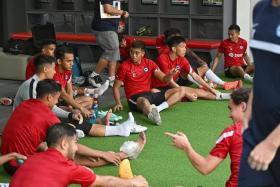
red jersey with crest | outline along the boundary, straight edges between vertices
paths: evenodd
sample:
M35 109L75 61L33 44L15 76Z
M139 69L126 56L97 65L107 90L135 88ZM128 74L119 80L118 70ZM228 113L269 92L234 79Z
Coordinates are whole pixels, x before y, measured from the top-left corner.
M118 70L117 74L116 79L122 81L124 84L124 88L126 96L127 99L136 94L150 91L151 83L154 72L158 70L158 66L155 63L155 62L146 58L142 58L142 60L140 64L135 64L130 60L132 59L128 59L121 64Z
M67 84L67 83L71 83L72 71L67 71L67 70L62 72L61 74L59 71L58 65L57 63L55 68L56 72L53 78L57 83L61 85L62 86L60 87L65 89Z
M226 187L237 187L238 185L238 175L240 160L241 155L242 151L242 145L243 141L242 136L242 123L236 123L226 128L221 134L216 143L215 147L211 150L210 155L221 158L221 159L225 159L228 154L230 155L231 163L231 175L227 182L226 183Z
M181 72L183 72L186 74L188 74L192 72L192 69L187 59L183 57L178 56L175 60L171 60L169 54L167 53L163 53L158 57L156 61L158 66L163 73L167 74L174 68L178 70L178 72L173 76L173 80L176 81L178 78ZM161 81L155 78L153 78L152 83L152 88L156 88L168 86L168 83L161 82Z
M244 55L246 54L247 48L247 43L245 39L239 38L237 43L230 41L230 39L225 39L227 40L222 41L218 49L218 52L224 54L224 67L239 66L243 66L244 64Z

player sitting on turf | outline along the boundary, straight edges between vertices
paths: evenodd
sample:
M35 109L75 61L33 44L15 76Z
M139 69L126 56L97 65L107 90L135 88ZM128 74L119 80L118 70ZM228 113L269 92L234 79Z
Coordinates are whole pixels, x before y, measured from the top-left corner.
M204 77L210 81L212 83L222 86L225 90L234 89L238 88L242 86L242 81L240 81L226 82L222 80L208 67L207 63L198 56L191 50L186 46L186 57L194 60L195 63L192 66L192 67L200 77L204 78ZM159 54L167 54L171 51L167 44L168 39L174 36L182 36L182 35L179 29L175 28L170 28L164 31L164 35L162 35L156 38L156 47L158 51ZM187 79L192 82L200 87L201 85L190 76L188 76L186 80L186 77L181 77L178 81L179 84L183 86L187 84L186 81Z
M179 78L180 74L186 76L190 76L197 82L202 85L204 89L196 89L188 87L182 86L186 97L190 100L195 100L198 98L213 100L229 99L229 93L221 93L216 90L212 88L197 74L193 71L188 61L185 57L186 51L186 46L185 39L181 36L175 36L168 39L167 43L169 47L169 53L164 53L159 56L156 61L159 67L163 73L168 73L171 69L175 68L178 72L173 76L173 80L168 83L161 82L161 80L153 79L152 83L152 87L154 91L163 90L180 87L176 82ZM188 96L191 95L192 97Z
M179 101L183 98L183 92L182 88L175 88L160 92L154 93L151 92L151 85L152 77L159 79L164 82L169 82L172 80L172 76L176 74L176 70L172 69L171 71L166 74L162 73L159 69L157 65L151 60L144 58L145 52L145 46L144 42L140 41L134 41L131 45L130 54L131 58L123 62L120 66L118 70L115 82L113 88L116 105L115 106L115 110L122 110L123 107L121 102L120 95L120 88L123 82L126 96L130 109L136 111L142 112L150 119L158 125L161 123L161 120L159 112L163 108L167 108L173 105Z
M240 28L238 25L234 24L228 28L228 34L229 38L221 42L221 43L218 49L218 52L214 60L212 69L214 72L219 62L222 55L224 54L224 68L225 74L226 76L231 78L240 77L250 82L253 82L253 78L249 75L254 72L254 67L252 63L251 64L250 59L247 53L247 41L239 37L240 33ZM245 59L246 63L245 65L244 61Z

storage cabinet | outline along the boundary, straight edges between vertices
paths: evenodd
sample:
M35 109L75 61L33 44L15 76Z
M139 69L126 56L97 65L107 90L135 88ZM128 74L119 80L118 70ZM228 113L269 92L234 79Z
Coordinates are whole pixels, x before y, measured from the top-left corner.
M121 0L122 5L122 9L126 10L131 14L127 21L126 34L132 35L136 35L136 31L143 26L149 26L152 32L150 36L156 36L161 34L167 29L171 27L175 27L181 30L182 34L187 38L193 39L220 40L227 36L227 27L234 22L234 18L235 0ZM94 18L93 11L94 0L25 0L26 10L26 26L29 30L34 24L43 24L47 22L53 22L57 32L86 33L90 33L91 20Z

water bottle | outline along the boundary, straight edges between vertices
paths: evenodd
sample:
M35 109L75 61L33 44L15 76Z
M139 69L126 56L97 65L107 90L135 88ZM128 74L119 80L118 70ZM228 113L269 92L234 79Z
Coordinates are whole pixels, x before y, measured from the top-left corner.
M94 102L93 106L93 110L96 118L100 117L99 116L98 111L99 113L98 106L98 95L99 94L95 93L93 98Z
M98 94L95 93L93 97L93 103L92 108L93 114L90 118L90 121L88 121L92 124L95 124L96 122L97 117L98 119Z

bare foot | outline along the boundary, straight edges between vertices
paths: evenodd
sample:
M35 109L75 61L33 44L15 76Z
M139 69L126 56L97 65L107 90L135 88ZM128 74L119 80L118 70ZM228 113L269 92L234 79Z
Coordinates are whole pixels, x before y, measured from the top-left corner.
M109 110L105 116L104 116L102 120L103 120L104 124L108 126L110 122L110 118L112 117L112 109L109 109Z
M139 136L136 142L139 144L139 152L138 150L139 154L143 149L145 145L147 140L146 141L146 136L144 132L140 132L142 133L139 133Z

